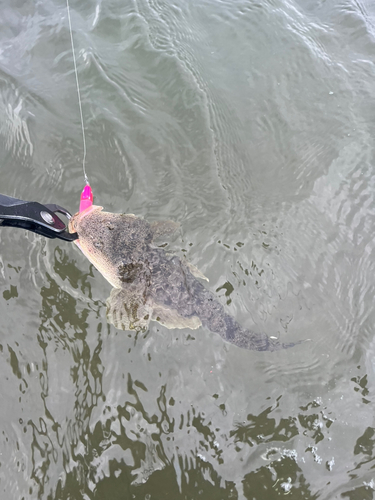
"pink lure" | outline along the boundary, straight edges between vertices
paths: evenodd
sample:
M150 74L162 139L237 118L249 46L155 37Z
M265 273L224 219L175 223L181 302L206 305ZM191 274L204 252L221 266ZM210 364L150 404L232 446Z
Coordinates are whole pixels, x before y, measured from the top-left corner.
M79 210L80 214L82 212L93 205L93 193L91 187L87 184L84 188L81 195L80 202Z

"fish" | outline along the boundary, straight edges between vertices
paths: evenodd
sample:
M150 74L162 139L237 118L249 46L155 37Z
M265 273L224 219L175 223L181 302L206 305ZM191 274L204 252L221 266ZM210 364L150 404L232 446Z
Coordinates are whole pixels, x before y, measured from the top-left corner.
M79 234L75 243L94 266L113 287L106 302L108 321L118 329L128 331L144 332L148 330L150 321L156 321L170 329L190 328L194 330L202 326L221 336L223 340L240 348L261 351L273 351L293 347L297 343L284 343L263 333L256 333L243 327L228 313L210 290L203 285L204 275L193 265L186 260L166 251L155 243L157 239L172 234L180 225L172 221L157 221L150 223L143 218L130 214L111 213L103 211L103 207L93 205L81 212L76 213L69 221L69 232Z

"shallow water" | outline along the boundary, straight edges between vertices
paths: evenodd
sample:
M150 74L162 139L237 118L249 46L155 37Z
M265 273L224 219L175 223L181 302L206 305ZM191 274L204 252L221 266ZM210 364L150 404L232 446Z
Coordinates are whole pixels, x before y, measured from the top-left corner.
M0 409L0 499L46 499L205 498L272 499L286 496L296 499L373 499L375 488L374 358L375 180L374 169L375 105L375 9L372 1L322 2L275 0L255 2L241 0L188 2L72 0L71 12L87 139L87 174L97 202L109 211L136 213L150 220L173 219L181 223L181 230L166 247L184 255L210 279L210 288L244 326L278 336L283 342L311 339L295 348L275 353L242 351L205 330L168 330L154 322L145 336L117 331L105 321L105 303L111 287L72 244L49 240L19 229L0 229L0 388L3 400ZM65 1L4 0L0 22L0 192L23 199L57 203L75 212L83 185L81 129Z

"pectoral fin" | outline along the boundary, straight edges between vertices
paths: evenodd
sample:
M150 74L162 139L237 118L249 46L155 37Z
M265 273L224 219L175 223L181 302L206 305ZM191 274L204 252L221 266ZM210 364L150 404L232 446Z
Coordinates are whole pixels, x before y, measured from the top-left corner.
M127 288L113 288L109 297L106 302L107 308L107 315L108 321L114 325L118 329L124 330L147 331L152 314L152 305L144 298L143 291L134 287L129 287Z
M209 280L199 269L192 264L186 260L183 260L182 262L189 270L194 277L202 279L207 281L208 282Z
M160 236L172 234L174 232L180 227L179 223L172 221L169 220L165 221L156 221L151 224L151 229L153 233L153 238L154 240L160 237Z
M166 327L170 329L176 328L180 329L184 328L197 329L202 325L201 320L197 316L185 317L182 316L175 310L162 305L154 304L153 308L152 317L153 320L157 321Z

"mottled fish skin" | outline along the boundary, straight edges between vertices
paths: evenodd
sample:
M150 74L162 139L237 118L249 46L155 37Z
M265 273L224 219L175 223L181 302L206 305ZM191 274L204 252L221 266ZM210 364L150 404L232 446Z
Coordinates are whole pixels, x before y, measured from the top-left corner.
M121 329L147 330L150 320L155 320L170 328L197 328L201 325L218 334L226 341L242 348L260 351L273 351L291 347L296 344L284 344L263 334L255 333L241 327L231 315L227 314L212 292L206 289L194 275L194 267L175 256L169 254L152 244L154 238L173 232L179 225L170 221L150 224L144 219L131 215L102 212L102 207L92 206L83 212L73 215L69 225L70 232L77 232L79 237L77 244L85 255L114 287L107 302L107 313L109 321Z

